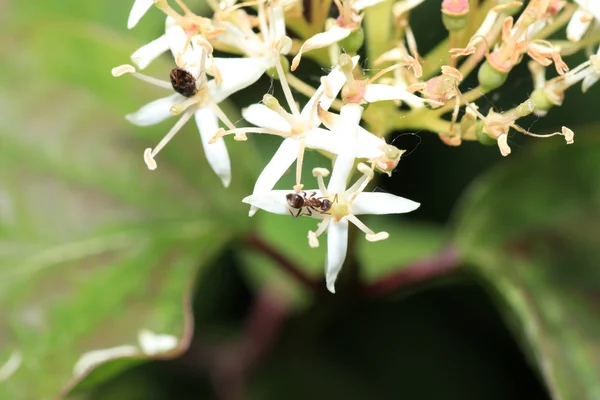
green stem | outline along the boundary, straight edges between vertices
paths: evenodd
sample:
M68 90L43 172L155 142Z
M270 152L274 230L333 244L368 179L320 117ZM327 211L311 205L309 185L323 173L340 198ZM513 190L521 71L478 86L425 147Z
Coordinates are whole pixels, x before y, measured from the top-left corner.
M363 26L365 30L366 46L368 62L370 67L373 67L374 60L387 50L392 42L392 12L393 0L386 0L374 6L370 7L366 10Z

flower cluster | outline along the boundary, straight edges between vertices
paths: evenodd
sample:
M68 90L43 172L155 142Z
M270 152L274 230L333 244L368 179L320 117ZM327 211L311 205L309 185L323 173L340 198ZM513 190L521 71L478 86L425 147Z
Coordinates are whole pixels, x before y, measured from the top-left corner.
M251 133L274 135L284 140L257 179L252 194L242 200L250 206L250 217L260 209L294 218L305 216L320 220L317 229L308 233L309 246L319 246L319 236L327 231L326 286L332 293L347 252L349 222L363 231L370 242L388 238L387 232L374 232L358 219L357 215L403 213L415 210L420 204L388 193L371 193L363 191L377 172L392 175L404 152L385 141L385 136L396 130L424 129L434 132L448 145L459 146L464 139L497 144L502 155L510 155L509 134L512 129L527 135L541 137L561 135L572 144L573 132L565 126L560 132L537 136L515 123L529 114L543 115L551 108L563 103L565 90L581 81L585 91L600 78L600 55L591 55L587 61L571 70L561 57L598 44L600 1L579 0L574 4L556 0L531 0L525 7L521 1L489 0L474 3L467 0L442 0L440 17L450 36L439 47L445 52L421 56L408 16L424 0L258 0L239 3L235 0L207 0L213 12L211 17L197 15L181 0L135 0L127 24L132 29L150 9L159 9L165 17L165 33L134 52L131 57L133 65L121 65L112 70L114 76L129 75L171 92L126 117L133 125L148 126L178 115L175 125L155 147L146 149L143 157L149 169L156 169L159 152L193 116L197 125L208 162L225 187L231 183L231 162L225 140L245 141ZM491 109L483 116L475 102L485 94L503 85L512 69L527 55L535 84L530 96L515 109L501 112ZM281 104L272 94L264 94L260 102L241 110L247 126L232 122L220 104L233 94L254 84L263 74L278 81L285 103ZM316 89L291 73L300 67L303 57L311 57L328 70ZM305 150L317 150L333 160L333 169L315 168L311 178L301 174ZM174 67L165 81L139 72L164 53L171 53ZM279 180L295 162L295 185L287 190L273 190ZM463 94L461 83L478 66L478 87ZM568 46L548 38L564 25L567 29ZM366 61L360 59L364 42L368 50L370 70L360 68ZM545 67L553 65L557 76L546 81ZM300 108L295 92L309 98ZM314 179L316 183L305 188L306 181Z

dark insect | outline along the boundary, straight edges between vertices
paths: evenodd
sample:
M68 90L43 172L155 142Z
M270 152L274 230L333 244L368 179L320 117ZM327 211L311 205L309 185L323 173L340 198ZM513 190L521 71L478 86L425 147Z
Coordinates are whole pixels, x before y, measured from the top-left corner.
M174 90L178 93L186 97L192 97L197 93L196 80L192 75L192 74L185 70L180 68L173 68L170 74L170 80Z
M311 216L313 211L323 214L330 214L328 213L332 206L332 203L329 199L321 197L316 199L316 192L312 192L307 196L307 192L302 192L302 195L295 193L290 193L286 195L286 199L290 207L299 210L295 215L290 209L290 213L294 218L298 218L302 213L304 208L306 208L307 214L305 215Z

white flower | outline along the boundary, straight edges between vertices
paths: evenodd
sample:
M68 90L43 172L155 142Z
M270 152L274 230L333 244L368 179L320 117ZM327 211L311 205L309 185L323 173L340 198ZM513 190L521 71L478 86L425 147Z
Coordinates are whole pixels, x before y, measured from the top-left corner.
M136 26L139 21L154 4L154 0L135 0L129 15L127 26L129 30Z
M567 37L570 41L577 42L580 40L590 27L593 20L593 16L588 13L584 8L580 8L575 11L568 24L566 30Z
M310 247L315 247L319 246L318 237L327 230L328 238L327 260L325 268L326 284L329 291L335 294L335 282L345 260L348 243L348 226L350 221L366 234L367 240L372 241L385 240L389 235L385 232L376 233L359 220L356 216L368 214L394 214L411 212L419 207L418 203L387 193L364 193L364 189L373 176L372 170L364 164L359 164L359 170L364 174L349 189L345 189L345 182L341 183L341 178L344 173L339 173L337 178L332 175L329 187L325 188L323 177L328 175L328 170L317 168L313 170L313 175L317 176L319 189L311 190L300 195L290 191L278 190L251 195L242 200L243 202L262 209L269 212L284 215L297 215L298 210L291 207L288 200L289 196L311 196L322 201L327 200L330 207L327 211L306 207L301 214L322 220L319 224L316 232L309 232L308 238Z
M600 80L600 46L595 55L590 56L589 60L581 64L567 73L560 79L555 78L547 83L547 88L550 93L563 93L568 88L576 84L581 81L582 83L582 91L586 92L589 88Z
M575 1L581 8L594 16L594 18L600 21L600 2L596 0L575 0Z
M113 75L118 76L127 73L157 86L172 90L172 94L147 104L134 113L125 117L132 123L139 126L147 126L159 123L172 116L181 114L180 119L154 149L145 149L144 158L150 170L156 169L155 156L175 135L190 118L194 116L198 127L208 162L226 187L231 181L231 168L229 156L223 140L217 140L209 145L209 141L219 129L218 123L219 119L230 128L235 128L217 104L232 94L250 85L260 78L265 69L264 61L259 59L234 58L214 59L220 73L221 84L217 84L215 79L207 81L205 70L206 59L212 48L196 46L196 42L186 46L181 37L186 34L179 25L168 22L166 37L179 69L173 70L172 75L184 77L192 82L190 88L197 93L183 93L180 88L174 88L170 82L153 78L137 73L132 66L123 66L113 69ZM188 75L182 74L179 70L185 71ZM238 71L245 71L241 75Z

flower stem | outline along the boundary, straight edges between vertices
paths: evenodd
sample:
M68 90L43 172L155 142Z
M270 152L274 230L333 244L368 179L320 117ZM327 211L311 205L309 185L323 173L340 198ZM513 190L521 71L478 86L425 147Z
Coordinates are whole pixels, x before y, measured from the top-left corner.
M270 258L283 270L305 286L314 291L321 291L321 284L309 276L296 265L295 263L273 247L265 240L255 233L249 233L244 239L244 243L260 253L262 253Z
M430 279L445 275L457 269L460 263L460 255L457 249L453 247L448 247L439 253L413 262L403 267L399 268L400 270L392 273L374 282L364 286L361 292L368 297L385 295L396 291L401 288L430 280Z

